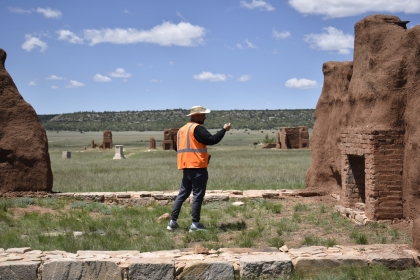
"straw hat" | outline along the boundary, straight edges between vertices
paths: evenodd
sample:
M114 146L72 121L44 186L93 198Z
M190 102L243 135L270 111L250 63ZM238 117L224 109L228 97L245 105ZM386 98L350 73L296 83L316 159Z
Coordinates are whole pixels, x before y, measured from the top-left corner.
M190 114L186 115L189 116L191 116L197 114L204 114L212 112L208 109L201 106L195 106L190 109Z

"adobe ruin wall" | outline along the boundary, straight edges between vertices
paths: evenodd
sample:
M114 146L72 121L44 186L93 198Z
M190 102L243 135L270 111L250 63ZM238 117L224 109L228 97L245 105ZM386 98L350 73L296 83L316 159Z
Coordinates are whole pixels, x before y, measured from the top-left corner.
M11 192L36 192L43 191L48 192L52 190L53 184L53 177L48 149L48 141L45 130L40 122L36 113L32 106L23 99L16 86L13 80L5 68L6 52L0 48L0 194Z
M307 190L335 193L343 193L343 181L346 177L343 170L343 159L351 154L346 154L342 141L344 131L354 131L353 137L371 137L377 130L400 134L401 143L400 156L402 160L401 164L392 164L392 173L400 174L402 193L398 203L402 205L402 217L407 218L415 218L420 212L420 109L420 25L406 30L407 21L401 21L398 17L386 15L371 15L355 23L354 62L326 62L323 66L324 82L322 92L317 104L315 112L316 119L311 139L312 155L311 165L305 176ZM368 148L373 156L379 158L378 150L381 143ZM379 202L372 192L366 198ZM368 152L361 155L366 159ZM358 148L350 143L351 148Z

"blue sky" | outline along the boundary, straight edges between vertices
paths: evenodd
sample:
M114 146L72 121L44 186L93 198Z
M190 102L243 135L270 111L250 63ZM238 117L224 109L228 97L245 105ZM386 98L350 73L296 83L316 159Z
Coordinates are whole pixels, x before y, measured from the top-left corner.
M24 99L32 105L38 114L67 113L81 111L97 111L154 110L179 108L188 109L197 104L216 110L245 109L298 109L315 108L323 84L322 64L327 61L353 61L354 23L370 14L391 14L410 21L408 28L420 24L420 0L340 0L233 0L199 1L153 0L131 1L125 0L53 1L1 0L0 21L1 26L0 47L7 52L6 69L12 77Z

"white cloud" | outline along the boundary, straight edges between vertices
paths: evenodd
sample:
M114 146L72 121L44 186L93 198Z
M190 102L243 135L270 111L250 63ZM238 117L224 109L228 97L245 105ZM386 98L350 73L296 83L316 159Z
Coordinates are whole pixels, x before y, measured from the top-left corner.
M312 88L317 86L317 82L314 80L310 80L302 78L302 79L293 78L286 81L285 86L289 88L305 89Z
M132 14L127 10L123 10L123 13L128 14Z
M50 75L52 76L46 77L46 80L64 80L65 78L54 75Z
M55 32L59 35L58 40L62 40L67 41L71 43L78 44L82 44L83 42L83 38L81 38L76 35L72 32L68 30L59 30Z
M164 22L160 25L158 25L149 30L138 30L131 28L124 29L120 28L111 29L109 28L99 30L91 29L84 30L84 39L88 40L91 46L101 43L126 44L145 43L157 44L163 46L194 46L205 43L203 37L205 36L206 30L202 27L190 24L191 23L182 22L175 24L168 22Z
M290 32L287 31L283 32L278 32L277 30L273 29L272 36L276 39L284 39L290 36L291 35Z
M248 48L258 48L256 46L251 43L247 38L246 41Z
M409 14L413 14L420 13L420 1L416 0L401 0L397 1L387 0L373 0L369 1L363 0L339 0L341 1L333 0L289 0L289 4L300 13L305 14L312 14L323 15L327 18L334 18L354 16L369 12L380 13L396 13L403 12Z
M96 81L99 82L111 82L112 80L112 79L106 76L105 76L98 74L94 74L96 75L92 78Z
M69 84L64 87L69 88L73 88L82 87L86 84L73 80L70 80L70 84Z
M176 64L172 61L167 62L171 65L172 65Z
M152 79L151 82L158 83L162 83L163 81L164 80Z
M58 89L58 86L53 85L49 88L54 89Z
M125 71L125 69L121 68L117 68L115 71L110 74L112 77L117 78L127 78L132 76L133 75Z
M241 6L246 8L251 9L259 8L260 10L273 11L276 9L266 2L261 0L252 0L251 3L249 3L245 1L240 1Z
M225 74L214 74L210 72L207 72L203 71L202 73L197 75L193 75L193 78L202 81L206 81L215 82L226 81L227 77Z
M35 80L31 81L27 84L30 86L36 86L37 85Z
M236 45L238 49L243 49L243 46L242 45L238 43L237 45Z
M30 10L26 10L19 7L9 7L9 11L13 12L14 13L26 14L30 14L33 12Z
M319 34L309 34L304 37L305 42L310 44L311 48L328 51L338 51L339 54L350 54L350 49L354 49L354 39L353 35L349 34L344 34L343 31L337 29L333 27L327 27L322 29L326 31L326 32Z
M251 78L251 76L249 75L243 75L237 79L239 80L237 81L245 82L249 81Z
M47 18L55 18L57 19L61 17L62 15L62 13L58 10L54 10L48 7L46 8L40 8L38 7L36 11L39 13L41 13Z
M45 52L48 46L47 43L46 43L42 41L38 38L31 36L33 35L27 34L25 37L26 41L23 43L21 47L25 50L29 52L34 48L37 47L39 47L41 52Z

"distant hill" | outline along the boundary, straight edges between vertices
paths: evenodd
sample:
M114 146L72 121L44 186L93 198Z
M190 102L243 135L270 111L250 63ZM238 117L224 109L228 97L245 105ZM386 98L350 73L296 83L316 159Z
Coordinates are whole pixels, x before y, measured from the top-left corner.
M37 115L46 130L59 131L101 131L105 130L120 131L158 131L170 128L178 128L184 125L190 118L185 116L189 113L189 110L181 109L169 109L165 110L135 111L109 112L79 112L55 115ZM254 130L265 129L278 129L282 127L301 126L307 126L312 128L314 123L314 109L296 109L294 110L228 110L212 111L208 116L205 122L205 127L208 129L221 128L225 122L231 122L234 129L243 129L245 128Z

